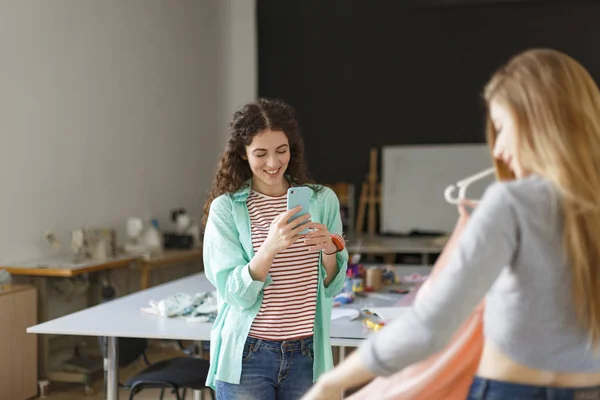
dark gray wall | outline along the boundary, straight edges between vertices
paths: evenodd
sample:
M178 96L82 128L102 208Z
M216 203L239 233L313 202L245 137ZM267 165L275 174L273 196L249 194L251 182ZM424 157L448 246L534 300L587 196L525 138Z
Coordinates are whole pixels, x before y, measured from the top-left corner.
M309 168L313 176L321 182L346 181L361 182L368 170L368 148L393 144L475 143L484 141L483 122L483 106L480 96L482 88L493 71L512 55L530 47L550 47L564 51L581 61L596 78L600 79L600 55L596 46L600 35L600 4L596 2L569 2L569 6L563 4L534 2L521 4L409 9L400 1L368 0L257 0L259 55L259 95L284 98L296 107L305 138Z

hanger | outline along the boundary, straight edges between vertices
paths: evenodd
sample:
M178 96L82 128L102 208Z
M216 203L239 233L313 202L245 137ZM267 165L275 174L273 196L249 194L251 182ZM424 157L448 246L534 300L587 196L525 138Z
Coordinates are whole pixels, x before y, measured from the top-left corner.
M451 204L458 204L461 200L465 199L466 191L469 185L494 173L495 169L493 167L477 173L458 182L454 185L451 185L446 188L444 192L444 196L446 201ZM457 197L452 197L452 192L457 189L459 190Z

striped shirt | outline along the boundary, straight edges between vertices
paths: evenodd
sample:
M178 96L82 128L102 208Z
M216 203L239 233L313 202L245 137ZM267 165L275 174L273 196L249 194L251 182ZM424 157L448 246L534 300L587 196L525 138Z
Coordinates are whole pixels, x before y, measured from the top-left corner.
M272 279L272 284L263 289L263 299L261 307L251 326L249 335L253 337L268 340L288 340L312 336L313 335L317 296L319 252L308 252L308 247L299 239L288 248L277 254L269 273ZM287 195L272 197L253 191L249 195L247 202L251 225L252 244L256 253L268 235L271 223L275 217L287 210Z

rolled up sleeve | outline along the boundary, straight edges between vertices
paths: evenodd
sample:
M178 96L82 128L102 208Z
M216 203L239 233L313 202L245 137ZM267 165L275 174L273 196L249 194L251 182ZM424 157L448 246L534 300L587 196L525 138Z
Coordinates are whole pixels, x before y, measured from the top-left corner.
M329 188L324 187L322 195L323 197L323 213L322 220L331 234L335 234L343 236L343 227L341 217L339 200L334 192ZM349 256L346 248L336 254L337 272L335 277L325 288L325 293L326 297L334 297L342 291L346 275L347 265Z
M216 288L219 294L228 305L245 309L251 308L257 301L263 288L270 283L270 277L264 282L253 280L249 270L250 259L244 250L239 238L233 215L231 200L224 195L215 199L211 205L205 229L203 248L203 257L205 273L208 279Z

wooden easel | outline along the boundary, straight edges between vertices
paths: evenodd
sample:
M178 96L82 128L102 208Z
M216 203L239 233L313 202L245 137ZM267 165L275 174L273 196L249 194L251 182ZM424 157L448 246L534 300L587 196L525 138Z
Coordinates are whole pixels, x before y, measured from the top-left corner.
M356 224L356 235L358 236L363 232L365 216L368 207L368 229L367 233L370 235L375 235L376 221L376 207L381 206L381 184L378 180L377 165L377 149L373 147L370 151L370 166L369 173L366 180L362 183L361 192L359 200L358 212Z

